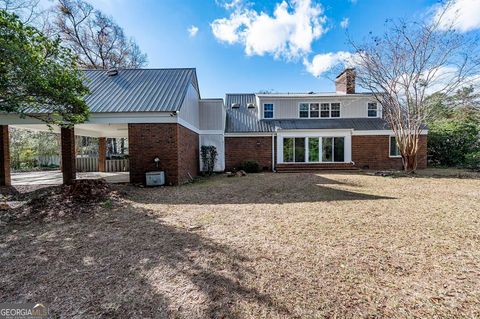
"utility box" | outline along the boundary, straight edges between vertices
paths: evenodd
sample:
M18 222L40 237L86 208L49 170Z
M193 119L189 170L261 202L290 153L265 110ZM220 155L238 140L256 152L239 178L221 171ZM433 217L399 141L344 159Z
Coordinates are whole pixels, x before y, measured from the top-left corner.
M165 184L165 175L164 171L154 171L152 172L147 172L146 175L146 185L149 186L160 186Z

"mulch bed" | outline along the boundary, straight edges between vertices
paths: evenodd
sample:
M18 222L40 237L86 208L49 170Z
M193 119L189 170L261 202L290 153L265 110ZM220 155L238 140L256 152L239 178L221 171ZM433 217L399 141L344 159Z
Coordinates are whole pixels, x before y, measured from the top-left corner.
M0 223L29 223L35 221L46 221L58 220L58 218L73 218L92 213L92 207L107 200L118 198L121 194L111 188L109 184L103 179L77 180L71 185L54 186L50 187L34 189L30 191L28 188L8 188L2 191L2 194L7 201L23 203L12 209L5 209L0 211Z

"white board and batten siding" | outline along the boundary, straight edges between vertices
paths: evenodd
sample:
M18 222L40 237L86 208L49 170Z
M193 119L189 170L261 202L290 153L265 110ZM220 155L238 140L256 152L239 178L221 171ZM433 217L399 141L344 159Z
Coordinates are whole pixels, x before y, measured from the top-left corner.
M212 145L216 147L218 155L217 156L217 160L215 164L214 170L219 172L225 170L225 148L224 135L226 115L223 99L207 99L203 100L200 100L199 107L200 105L200 147L204 145L207 146ZM200 155L200 169L203 170L203 163Z
M199 99L199 95L197 91L194 86L190 84L181 107L180 111L178 113L178 118L181 120L198 129L200 126L200 120Z
M357 96L347 95L339 95L337 96L307 97L260 97L258 100L262 119L263 117L263 104L268 103L272 103L274 106L274 119L294 119L299 118L299 103L340 103L340 118L366 118L367 114L368 102L374 102L372 97L361 95Z

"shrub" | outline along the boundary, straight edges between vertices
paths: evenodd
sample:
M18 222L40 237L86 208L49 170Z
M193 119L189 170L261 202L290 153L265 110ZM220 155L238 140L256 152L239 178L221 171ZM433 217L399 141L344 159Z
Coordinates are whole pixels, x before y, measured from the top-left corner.
M217 152L216 147L212 145L208 146L206 145L201 146L201 147L202 171L208 174L208 175L212 175L214 170L214 168L217 158L218 153Z
M463 166L465 163L467 154L478 152L478 137L480 132L478 125L474 121L462 119L444 119L431 124L429 127L428 144L428 154L433 164L445 166Z
M241 169L248 173L256 173L261 172L261 168L258 162L253 160L246 160L241 163Z
M472 170L476 171L480 171L480 151L478 151L476 152L467 154L465 157L465 167Z

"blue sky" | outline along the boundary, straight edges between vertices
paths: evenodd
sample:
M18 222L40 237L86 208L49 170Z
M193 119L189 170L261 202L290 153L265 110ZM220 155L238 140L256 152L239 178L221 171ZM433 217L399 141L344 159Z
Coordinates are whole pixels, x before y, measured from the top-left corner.
M187 67L196 67L199 80L202 97L223 97L225 93L254 92L269 90L280 92L334 91L334 84L321 71L343 57L339 52L347 54L350 49L347 43L346 30L354 39L361 40L370 32L382 33L386 19L395 18L424 19L438 2L433 0L289 0L279 9L282 0L255 1L229 0L90 0L93 5L113 17L116 22L123 27L128 35L134 37L143 51L148 54L148 67L154 68ZM192 27L199 30L192 36L188 30ZM330 53L334 56L321 56L315 61L314 56ZM236 23L243 22L236 30ZM301 20L305 22L297 24Z

